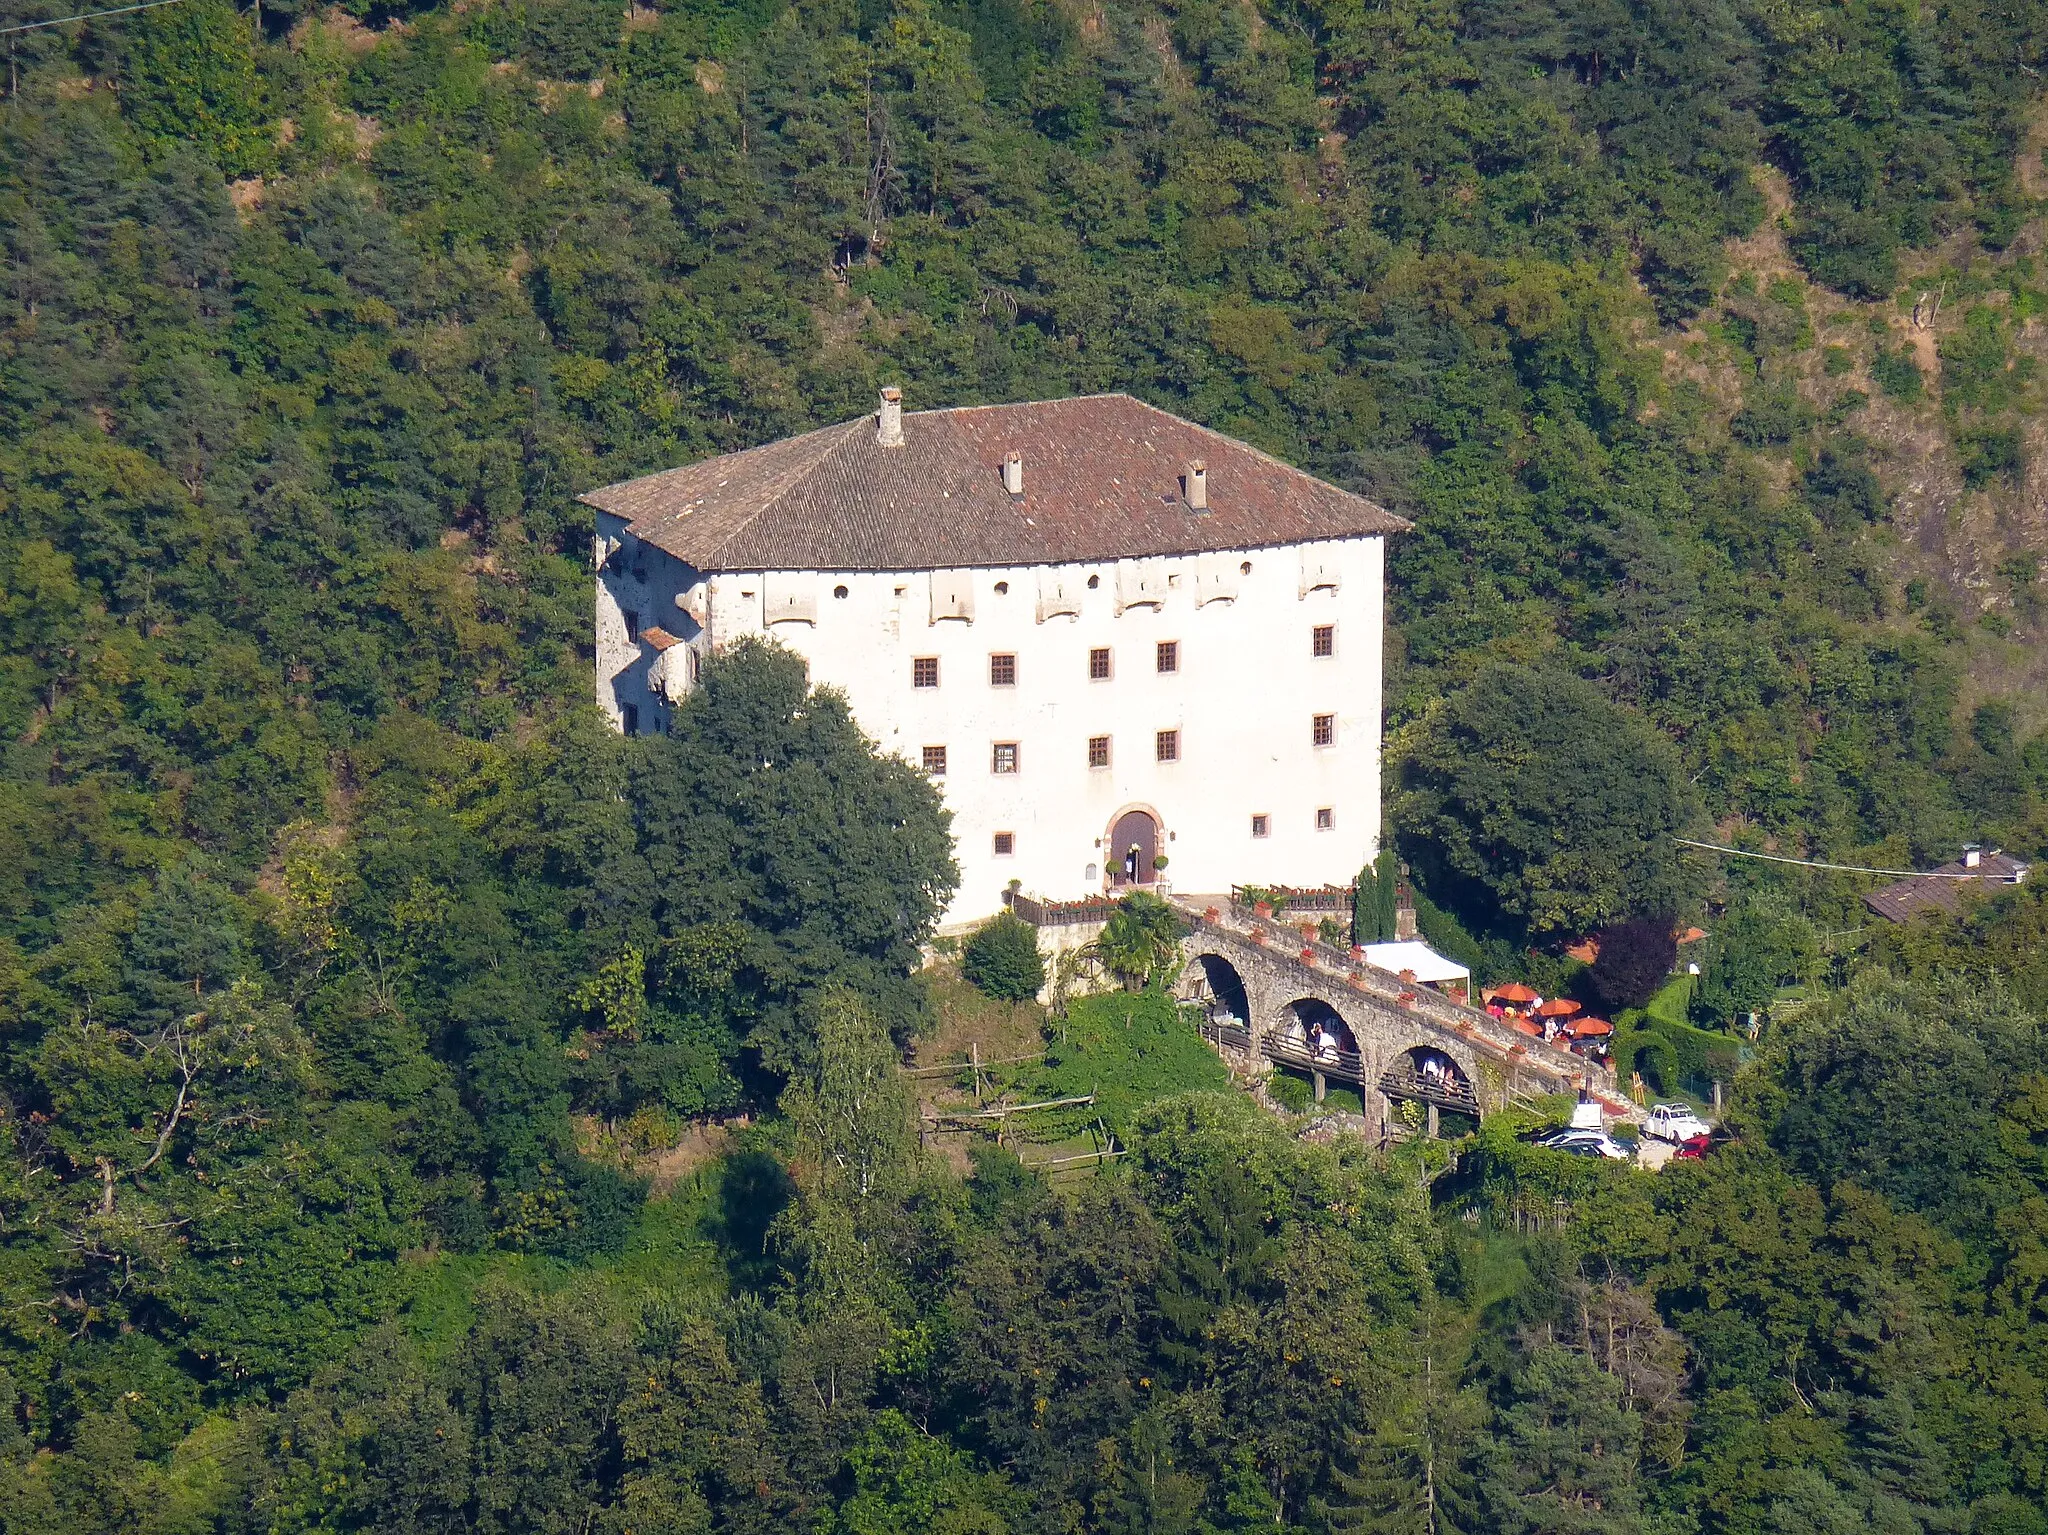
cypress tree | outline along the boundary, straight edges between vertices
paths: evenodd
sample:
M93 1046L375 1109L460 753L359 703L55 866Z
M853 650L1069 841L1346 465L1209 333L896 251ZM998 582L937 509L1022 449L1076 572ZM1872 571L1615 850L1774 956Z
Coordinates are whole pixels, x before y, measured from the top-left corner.
M1384 942L1391 941L1397 936L1397 921L1399 866L1394 854L1390 849L1382 849L1375 860L1374 941Z

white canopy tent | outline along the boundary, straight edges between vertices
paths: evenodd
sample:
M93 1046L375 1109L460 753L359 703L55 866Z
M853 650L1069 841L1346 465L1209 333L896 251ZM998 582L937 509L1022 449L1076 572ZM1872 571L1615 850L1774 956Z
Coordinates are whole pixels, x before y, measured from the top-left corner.
M1418 983L1437 985L1452 982L1463 982L1469 991L1471 976L1469 969L1437 953L1422 942L1413 940L1365 945L1366 962L1379 969L1395 973L1411 972Z

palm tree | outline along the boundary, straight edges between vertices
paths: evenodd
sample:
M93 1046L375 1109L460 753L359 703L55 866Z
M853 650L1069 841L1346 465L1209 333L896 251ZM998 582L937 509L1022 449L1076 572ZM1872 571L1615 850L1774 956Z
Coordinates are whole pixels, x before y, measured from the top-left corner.
M1180 967L1179 943L1183 933L1180 918L1166 902L1141 890L1122 899L1099 935L1088 948L1104 967L1121 980L1128 991L1136 991L1148 984L1169 982Z

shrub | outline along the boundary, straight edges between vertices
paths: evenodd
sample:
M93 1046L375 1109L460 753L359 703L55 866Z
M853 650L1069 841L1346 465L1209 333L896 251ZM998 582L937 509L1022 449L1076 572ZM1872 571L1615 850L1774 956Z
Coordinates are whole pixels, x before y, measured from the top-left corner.
M1293 1113L1305 1113L1312 1107L1313 1095L1310 1084L1298 1077L1282 1072L1276 1072L1269 1080L1267 1086L1268 1095L1276 1102Z
M1806 270L1818 281L1852 297L1871 299L1887 295L1897 280L1897 234L1881 216L1840 202L1824 202L1812 207L1797 223L1791 237L1792 248Z
M1034 927L1007 911L995 917L975 931L964 945L962 971L966 979L989 997L1005 1001L1022 1001L1035 997L1045 984L1046 970Z
M1963 479L1973 488L1980 488L2000 477L2017 478L2024 467L2024 456L2019 431L2012 429L1979 426L1957 432L1957 445L1961 452Z
M1923 375L1910 349L1902 347L1896 350L1879 347L1870 364L1871 378L1888 397L1903 402L1918 400L1924 387Z

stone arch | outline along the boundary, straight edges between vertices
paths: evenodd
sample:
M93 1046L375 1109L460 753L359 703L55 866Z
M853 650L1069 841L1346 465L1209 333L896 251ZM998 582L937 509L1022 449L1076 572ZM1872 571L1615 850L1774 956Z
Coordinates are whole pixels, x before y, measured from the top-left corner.
M1336 1007L1324 998L1303 994L1284 1004L1275 1015L1271 1029L1283 1040L1291 1044L1305 1044L1317 1023L1336 1035L1336 1046L1339 1051L1352 1055L1366 1055L1360 1034Z
M1390 1053L1377 1080L1382 1096L1390 1102L1405 1102L1425 1109L1428 1134L1437 1134L1441 1113L1461 1115L1476 1121L1483 1116L1484 1107L1471 1053L1441 1039L1411 1044Z
M1234 1023L1250 1029L1255 1016L1246 979L1232 961L1220 953L1204 950L1194 954L1183 972L1181 990L1184 998L1205 1006L1218 1021L1225 1012Z
M1399 1070L1405 1068L1425 1079L1437 1076L1469 1090L1477 1090L1472 1075L1441 1042L1432 1041L1427 1043L1412 1045L1398 1052L1388 1063L1388 1069Z

